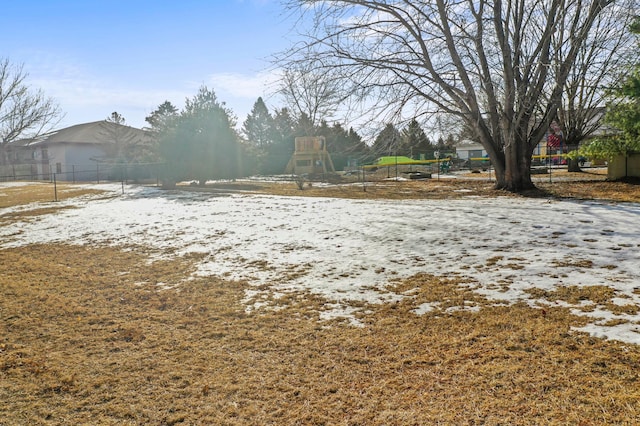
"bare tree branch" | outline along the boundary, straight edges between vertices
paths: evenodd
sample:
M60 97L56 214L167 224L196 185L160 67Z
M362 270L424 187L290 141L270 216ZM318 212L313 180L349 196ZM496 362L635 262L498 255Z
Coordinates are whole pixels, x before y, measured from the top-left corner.
M0 64L0 148L13 141L20 138L35 137L53 128L58 122L61 112L58 105L50 98L46 97L42 91L38 89L34 90L29 87L26 82L27 75L22 66L13 66L8 59L1 59Z
M544 137L562 101L567 82L576 72L578 59L588 51L591 58L618 57L609 45L598 44L590 35L601 27L610 28L611 22L597 18L604 12L621 15L634 0L333 0L290 0L289 5L301 13L300 25L305 25L305 40L283 55L279 65L303 69L306 63L315 72L330 72L334 81L340 81L341 92L360 102L363 113L394 114L399 117L417 117L438 112L458 116L487 150L495 165L499 187L516 190L533 187L529 170L533 149ZM378 115L381 121L389 122L389 118Z

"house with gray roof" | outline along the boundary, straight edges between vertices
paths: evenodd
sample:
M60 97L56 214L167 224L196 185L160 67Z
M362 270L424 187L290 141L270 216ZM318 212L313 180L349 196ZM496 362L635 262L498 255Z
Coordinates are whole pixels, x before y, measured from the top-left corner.
M12 172L16 178L51 179L54 172L57 180L76 181L91 181L118 178L111 175L115 164L130 163L136 160L136 156L141 149L150 145L151 137L143 130L103 120L71 126L45 134L37 138L12 142L9 148L9 154L12 164L1 166L0 175L8 177ZM18 176L19 173L31 175L30 177Z

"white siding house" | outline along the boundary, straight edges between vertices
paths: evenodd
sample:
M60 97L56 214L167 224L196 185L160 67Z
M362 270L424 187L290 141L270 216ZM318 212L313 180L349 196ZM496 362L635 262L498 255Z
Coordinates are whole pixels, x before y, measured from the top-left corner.
M95 180L101 175L105 177L105 166L100 164L111 162L118 151L118 139L129 144L141 144L148 143L149 137L145 131L131 127L105 121L99 121L76 125L48 133L35 140L23 145L23 149L31 150L30 156L35 160L38 175L43 179L49 179L49 173L56 173L56 178L60 180L86 181Z
M466 139L459 142L455 145L457 155L459 159L464 160L483 158L487 156L487 152L480 144L476 142L471 140Z

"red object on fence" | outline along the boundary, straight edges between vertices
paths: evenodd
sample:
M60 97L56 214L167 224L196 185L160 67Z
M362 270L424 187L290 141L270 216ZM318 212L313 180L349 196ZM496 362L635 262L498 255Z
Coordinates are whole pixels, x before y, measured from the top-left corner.
M553 148L559 148L561 144L561 138L560 136L553 133L548 135L547 139L547 143L548 147Z

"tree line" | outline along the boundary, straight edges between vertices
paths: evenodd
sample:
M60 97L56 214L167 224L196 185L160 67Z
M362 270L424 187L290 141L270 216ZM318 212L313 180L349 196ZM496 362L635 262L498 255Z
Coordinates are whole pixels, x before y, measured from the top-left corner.
M446 140L431 141L415 118L400 130L390 123L381 130L371 145L367 144L355 129L343 126L340 122L329 124L325 119L319 119L317 125L304 111L293 115L288 107L276 108L271 113L261 97L257 99L238 131L234 113L219 100L212 89L202 86L194 97L186 100L184 109L180 111L169 100L162 103L146 119L155 149L145 151L150 155L139 160L162 162L165 168L163 176L169 184L185 180L196 180L202 186L209 179L230 179L242 176L282 174L294 151L294 137L321 135L325 137L327 148L338 171L369 163L383 155L403 155L418 158L433 158L434 151L451 146L454 140L452 135Z

